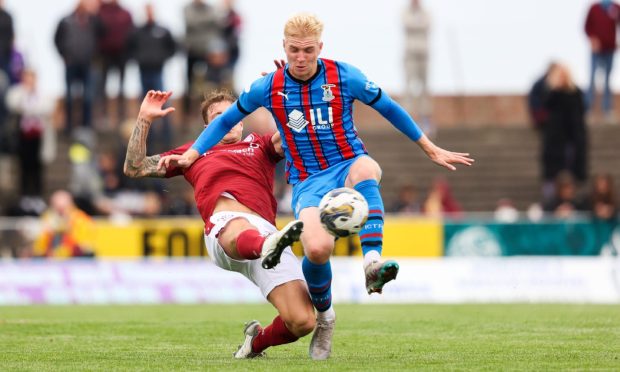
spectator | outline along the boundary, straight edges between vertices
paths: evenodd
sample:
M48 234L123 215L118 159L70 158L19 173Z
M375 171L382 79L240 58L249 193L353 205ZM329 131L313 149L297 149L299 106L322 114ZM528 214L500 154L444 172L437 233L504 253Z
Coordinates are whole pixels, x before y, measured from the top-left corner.
M240 53L239 42L239 36L240 36L242 20L239 14L234 7L234 0L223 0L224 14L225 12L224 23L222 29L222 36L227 45L228 55L228 62L227 67L233 72L238 61Z
M16 138L21 175L20 180L20 189L23 196L42 197L43 189L43 164L51 162L55 156L55 132L51 122L51 115L53 108L50 101L41 96L37 88L37 79L35 71L26 69L22 74L21 83L10 88L6 98L7 106L17 121L18 131L18 137Z
M549 91L549 87L547 83L548 74L556 67L556 62L551 62L543 75L537 80L536 80L528 94L528 107L531 120L534 128L540 130L544 127L549 117L549 113L545 106L545 100Z
M564 171L559 173L555 181L555 191L552 197L543 203L543 211L551 213L558 218L569 218L574 217L577 212L584 210L584 205L583 201L577 192L577 189L574 178L571 173Z
M104 0L99 9L98 16L101 23L102 30L102 34L98 41L98 48L100 55L101 80L98 86L98 95L102 102L103 113L107 116L107 108L108 102L106 88L108 72L114 68L119 74L119 79L118 98L117 102L118 108L118 123L121 123L125 116L125 107L124 86L125 68L128 57L127 45L128 39L133 30L133 23L131 15L127 10L120 5L118 0Z
M9 81L11 85L17 84L21 81L22 75L26 68L23 54L14 46L13 46L11 50L11 55L9 65Z
M176 50L176 44L169 30L156 22L155 18L154 7L149 3L145 5L146 21L144 25L137 28L131 37L129 44L133 59L135 59L139 67L142 90L142 95L146 95L149 89L164 91L163 74L163 68L167 60L173 56Z
M10 75L10 70L9 66L10 62L11 52L14 40L14 33L13 20L11 16L4 8L4 1L0 0L0 72L4 72L5 75Z
M71 169L69 183L69 188L72 194L75 198L75 202L80 209L91 215L97 214L97 210L94 204L94 200L101 193L101 181L98 174L96 166L94 151L96 147L96 137L92 131L84 130L77 130L74 135L75 139L69 148L69 158L71 165Z
M212 67L213 57L210 61L208 57L210 48L212 53L222 44L221 36L222 24L222 19L211 5L202 0L192 0L192 2L186 5L184 9L184 18L186 27L185 44L187 55L187 88L184 100L184 112L186 116L191 110L191 103L194 97L200 95L203 90L197 89L196 85L199 81L200 77L199 71L208 71ZM203 84L205 79L203 76L202 82Z
M610 86L610 77L612 69L614 55L616 48L616 31L620 18L620 6L611 0L601 0L591 5L586 18L585 27L585 33L589 39L591 51L591 61L590 84L587 96L587 102L588 108L592 108L594 102L596 73L600 68L604 74L604 87L602 104L602 108L607 120L611 120L612 110L612 96Z
M618 203L615 195L613 179L610 174L597 174L593 179L590 197L588 203L588 207L593 219L593 226L596 230L596 236L598 239L598 244L602 247L601 254L603 255L608 254L618 256L620 246L618 244L617 239L614 239L614 233L617 229L619 220L618 209Z
M125 180L122 169L118 167L119 161L116 157L115 153L111 151L104 151L98 155L98 167L99 177L102 182L102 192L104 196L113 197L125 189L123 180Z
M419 213L423 210L420 202L418 199L418 194L416 189L412 184L407 184L402 186L399 190L398 194L398 198L391 208L391 212L395 213L408 214L412 214Z
M542 143L543 197L548 199L553 191L553 182L561 171L568 170L579 183L586 181L587 175L587 132L585 122L585 113L583 93L575 84L567 67L558 63L549 72L546 82L549 87L549 91L545 99L544 108L549 114L547 122L542 129Z
M410 0L410 4L405 10L403 16L403 20L405 31L405 56L404 61L406 85L405 94L405 106L410 112L414 112L418 117L418 121L421 125L423 130L433 132L434 128L430 128L430 118L432 109L432 105L428 87L429 34L430 26L430 17L421 4L421 0Z
M199 216L199 212L196 206L193 189L190 187L185 187L182 193L180 198L176 197L171 199L167 201L165 211L166 215L193 216Z
M102 32L100 24L96 15L98 4L96 0L79 0L77 7L72 13L62 19L58 25L54 38L56 47L65 64L65 78L66 88L65 105L66 125L65 129L68 134L73 128L73 100L76 83L81 86L82 94L82 125L88 127L92 125L92 100L93 92L92 65L97 49L97 41Z
M58 258L79 257L90 257L94 256L94 246L95 226L90 216L75 206L71 193L61 190L53 193L50 199L50 208L44 212L41 217L42 225L42 231L34 245L34 255L41 257L54 257Z
M137 29L131 37L129 43L133 58L135 59L139 66L140 76L142 88L142 96L145 96L149 90L164 91L163 73L164 65L168 59L172 57L176 50L176 44L170 31L156 22L153 5L149 3L145 5L146 19L146 23ZM170 124L168 118L163 118L163 125L158 125L149 138L149 146L155 150L160 149L169 148L172 135Z
M438 217L447 214L455 216L461 215L462 209L457 200L453 196L449 185L446 179L440 177L435 179L432 184L425 201L423 205L423 212L428 215Z
M589 208L594 218L603 221L616 221L618 217L618 206L614 190L613 177L609 174L599 174L594 177L592 185L592 189L589 202Z
M0 0L0 153L4 152L8 152L8 144L9 138L4 134L7 132L5 122L7 117L7 113L4 96L8 87L11 73L10 65L12 48L14 39L13 21L11 15L3 8L3 0Z
M496 208L494 212L494 219L499 222L506 223L512 223L516 222L519 218L519 213L515 206L513 201L508 198L502 198L497 201Z
M0 122L0 154L17 154L19 142L15 140L19 137L19 124L18 122L20 118L17 112L11 110L7 105L7 93L14 85L20 83L25 69L25 62L22 54L13 46L11 50L11 54L9 64L9 76L4 75L4 72L0 71L0 112L0 117L3 117L4 122Z

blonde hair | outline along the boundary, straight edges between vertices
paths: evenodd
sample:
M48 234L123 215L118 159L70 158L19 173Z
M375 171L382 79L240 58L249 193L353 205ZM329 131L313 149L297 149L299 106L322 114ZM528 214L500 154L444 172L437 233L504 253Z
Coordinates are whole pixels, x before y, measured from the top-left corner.
M307 13L298 13L288 19L284 27L284 38L293 37L317 37L320 41L324 25L315 15Z

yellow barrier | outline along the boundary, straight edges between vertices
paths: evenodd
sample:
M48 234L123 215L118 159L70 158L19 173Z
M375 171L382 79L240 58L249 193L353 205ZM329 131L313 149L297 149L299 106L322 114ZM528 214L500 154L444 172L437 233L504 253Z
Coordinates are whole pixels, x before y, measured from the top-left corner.
M206 251L204 247L204 225L200 218L168 218L164 219L135 220L126 225L120 225L105 221L97 221L98 230L95 250L97 257L136 257L159 256L206 256Z
M95 252L98 257L136 257L159 256L206 256L203 237L203 222L198 218L168 218L164 219L135 220L126 225L121 225L102 220L97 221L97 237L95 245ZM387 257L409 256L414 257L435 257L443 255L443 227L440 220L436 219L387 216L385 221L383 255ZM339 256L358 256L362 254L358 236L337 239L334 255ZM293 245L293 251L299 256L304 254L300 243ZM279 228L283 226L291 219L278 219L277 224Z

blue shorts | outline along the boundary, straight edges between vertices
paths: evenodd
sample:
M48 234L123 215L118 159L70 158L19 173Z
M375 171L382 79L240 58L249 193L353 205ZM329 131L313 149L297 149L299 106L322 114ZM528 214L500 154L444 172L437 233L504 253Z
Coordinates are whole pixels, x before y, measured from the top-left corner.
M291 206L294 212L295 218L299 218L299 213L304 209L308 207L318 207L321 199L326 193L336 188L344 187L346 179L349 173L350 168L356 160L363 156L369 156L364 154L351 159L339 163L312 175L303 181L298 183L293 186L293 190Z

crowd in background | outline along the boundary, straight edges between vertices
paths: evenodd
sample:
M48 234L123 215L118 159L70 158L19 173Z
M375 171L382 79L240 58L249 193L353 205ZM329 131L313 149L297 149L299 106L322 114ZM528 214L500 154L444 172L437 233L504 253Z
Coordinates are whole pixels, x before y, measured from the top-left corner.
M122 172L125 148L133 123L124 92L125 72L129 63L135 63L139 71L142 95L149 90L166 90L163 74L164 65L177 53L183 54L187 61L186 89L180 114L187 118L197 109L204 93L215 88L233 89L234 69L239 57L239 39L241 20L232 0L223 0L217 3L200 0L192 0L184 5L185 35L176 39L167 27L157 21L157 10L150 2L144 5L145 23L134 24L134 16L117 0L78 0L71 12L59 20L53 38L56 49L64 64L65 90L60 128L54 128L55 101L41 96L37 87L37 71L32 71L15 45L14 22L0 0L0 155L0 163L5 164L8 154L17 158L20 178L15 199L1 201L4 215L41 215L44 205L44 168L58 157L58 141L69 142L68 155L69 178L67 186L78 206L92 215L126 214L132 216L148 216L192 212L191 208L174 200L166 200L162 182L126 179ZM174 145L174 129L167 118L154 125L148 140L149 150L153 153L166 151ZM100 148L102 132L114 138L112 148ZM111 75L119 78L115 94L106 89Z
M89 216L103 215L117 218L196 214L191 190L171 198L160 180L138 180L125 177L122 170L127 140L133 127L132 113L123 92L127 64L134 63L138 66L142 95L149 90L166 90L163 69L172 56L181 52L186 59L186 86L180 112L181 117L188 117L196 110L204 92L217 88L233 89L234 70L240 55L239 40L242 21L231 0L212 1L192 0L184 4L185 35L176 39L167 27L157 20L157 9L150 3L144 5L145 23L135 25L133 16L119 0L79 0L72 11L59 21L53 39L65 67L65 92L60 130L53 126L54 102L40 95L37 86L37 71L32 70L16 48L13 21L0 0L0 153L16 155L20 175L15 199L3 200L2 214L16 216L41 216L47 229L60 228L73 224L66 221L77 218L80 225L88 225ZM589 87L585 94L575 83L567 65L554 61L528 94L528 102L535 129L540 133L542 199L527 210L531 217L542 211L566 218L577 212L587 212L600 219L614 220L619 212L611 175L601 174L590 177L588 167L588 134L587 115L595 108L597 74L602 71L603 85L601 108L606 122L614 123L612 95L609 84L616 44L616 29L620 20L620 5L608 0L594 2L586 16L584 29L590 43L592 64ZM432 95L428 88L430 16L419 0L412 0L403 13L405 90L402 102L430 137L437 133L432 121ZM415 215L460 217L464 212L445 177L434 180L425 195L421 195L412 175L412 182L402 185L396 200L385 206L388 212ZM59 158L57 135L69 141L67 161L70 169L66 190L54 193L49 200L45 200L43 175L45 166ZM173 125L166 119L156 125L148 139L149 153L159 153L175 146ZM62 242L66 254L89 255L88 244L78 244L76 237L60 239L49 231L38 242L36 255L46 255L51 244ZM276 189L280 213L290 213L291 188L284 183L283 167L278 167ZM520 215L510 199L504 197L497 202L496 216L501 220L513 221ZM98 148L98 136L103 131L116 139L113 148ZM110 76L118 76L118 90L111 100L106 89ZM0 171L6 158L0 154Z

